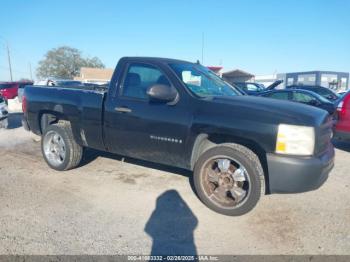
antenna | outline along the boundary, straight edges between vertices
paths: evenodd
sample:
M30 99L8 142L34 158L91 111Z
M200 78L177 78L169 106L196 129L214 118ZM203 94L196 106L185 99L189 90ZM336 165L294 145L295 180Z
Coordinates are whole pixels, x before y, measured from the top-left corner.
M33 82L32 69L31 64L29 61L29 70L30 74L30 78Z

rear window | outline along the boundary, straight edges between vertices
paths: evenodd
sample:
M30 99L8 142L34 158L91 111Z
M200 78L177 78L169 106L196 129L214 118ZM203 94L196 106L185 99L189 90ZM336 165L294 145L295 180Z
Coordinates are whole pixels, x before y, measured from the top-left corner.
M0 84L0 90L10 88L14 86L11 84Z

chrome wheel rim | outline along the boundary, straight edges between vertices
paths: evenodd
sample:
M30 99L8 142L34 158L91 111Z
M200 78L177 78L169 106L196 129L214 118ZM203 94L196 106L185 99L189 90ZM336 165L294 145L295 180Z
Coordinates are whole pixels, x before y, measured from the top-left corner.
M217 156L207 160L204 164L201 171L201 186L204 193L209 200L211 202L217 206L224 209L235 209L244 204L250 196L251 187L250 178L246 169L243 165L236 160L225 156Z
M45 136L43 142L43 148L46 158L49 162L51 164L54 166L58 166L62 164L65 160L66 156L66 148L65 143L63 139L57 132L53 131L49 131Z

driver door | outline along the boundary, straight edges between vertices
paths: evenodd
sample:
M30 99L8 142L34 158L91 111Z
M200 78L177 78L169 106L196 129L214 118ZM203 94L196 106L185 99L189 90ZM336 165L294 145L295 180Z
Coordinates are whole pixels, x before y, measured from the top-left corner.
M180 98L178 102L174 104L151 102L148 97L146 92L149 87L156 84L173 85L161 69L153 65L136 63L130 63L124 75L124 79L118 89L119 91L116 97L110 100L106 106L105 123L106 140L110 151L131 157L159 163L181 166L184 164L183 155L186 139L190 124L192 114Z

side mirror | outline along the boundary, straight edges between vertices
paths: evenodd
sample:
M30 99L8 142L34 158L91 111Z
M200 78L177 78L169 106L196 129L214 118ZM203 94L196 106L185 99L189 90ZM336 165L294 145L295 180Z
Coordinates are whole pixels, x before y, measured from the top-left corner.
M147 93L151 101L158 102L162 102L166 103L171 102L175 100L178 94L175 88L167 85L160 84L156 84L148 88Z

